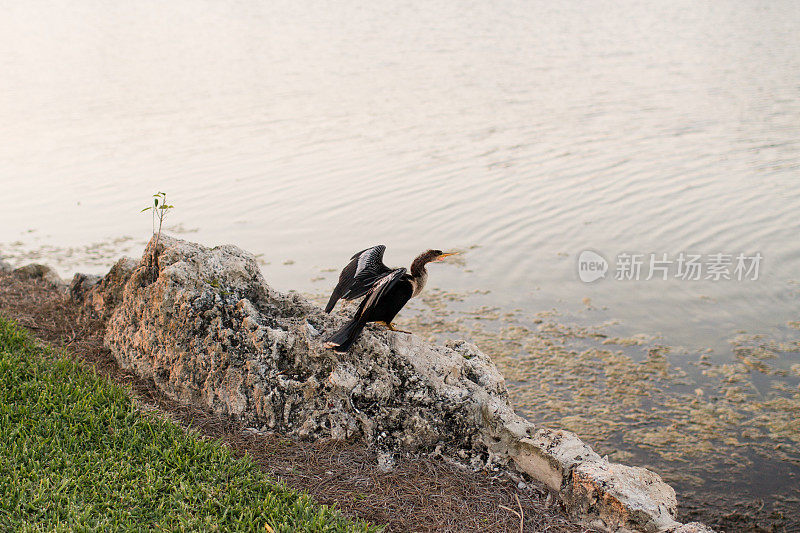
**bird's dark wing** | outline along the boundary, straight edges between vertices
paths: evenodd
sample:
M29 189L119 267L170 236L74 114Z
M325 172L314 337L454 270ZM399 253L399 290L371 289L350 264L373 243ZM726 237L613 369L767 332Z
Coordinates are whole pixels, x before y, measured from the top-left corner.
M348 264L341 272L338 283L333 292L326 307L325 312L330 312L340 298L351 300L362 296L368 292L378 280L391 271L383 262L383 257L386 247L382 244L355 253Z
M355 316L360 320L370 321L374 318L369 316L372 311L376 310L387 295L399 282L403 280L406 273L406 269L401 267L390 271L386 274L377 280L360 306Z

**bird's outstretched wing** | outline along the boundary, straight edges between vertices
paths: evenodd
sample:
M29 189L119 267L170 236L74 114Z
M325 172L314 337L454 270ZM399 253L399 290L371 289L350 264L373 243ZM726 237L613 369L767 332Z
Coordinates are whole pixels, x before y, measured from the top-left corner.
M333 292L325 309L326 314L330 312L340 298L347 300L358 298L367 293L383 276L392 271L383 262L383 257L386 247L382 244L355 253L348 264L341 272L338 283Z
M369 321L369 312L375 308L386 294L406 275L406 269L401 267L390 271L377 280L360 306L356 314L356 318L365 318Z

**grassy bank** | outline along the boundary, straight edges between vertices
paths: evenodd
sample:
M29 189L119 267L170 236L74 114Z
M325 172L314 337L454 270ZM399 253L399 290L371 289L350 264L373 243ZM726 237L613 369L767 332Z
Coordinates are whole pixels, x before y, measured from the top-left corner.
M150 529L176 530L377 531L363 523L346 520L333 508L315 505L308 497L270 479L247 456L239 460L218 443L189 435L172 423L137 412L126 390L35 344L32 338L11 322L0 317L0 530Z

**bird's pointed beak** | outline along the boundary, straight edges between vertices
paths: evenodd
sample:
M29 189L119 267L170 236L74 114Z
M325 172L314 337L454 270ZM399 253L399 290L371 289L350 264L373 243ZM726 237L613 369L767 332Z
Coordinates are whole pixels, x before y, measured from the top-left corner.
M450 256L459 254L459 252L451 252L449 253L444 253L438 256L435 260L437 262L441 261Z

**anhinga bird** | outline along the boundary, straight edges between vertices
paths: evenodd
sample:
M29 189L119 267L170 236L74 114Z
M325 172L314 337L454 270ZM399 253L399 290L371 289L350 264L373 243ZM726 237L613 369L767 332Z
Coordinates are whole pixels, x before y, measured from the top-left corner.
M411 298L416 296L423 290L428 274L425 267L427 263L439 261L456 253L444 253L439 250L429 250L419 255L411 264L410 272L403 267L392 269L383 264L384 245L379 245L361 251L352 256L351 261L341 272L338 283L331 296L325 311L330 312L340 298L350 300L366 295L352 319L325 341L325 347L341 352L347 351L368 322L380 322L393 331L402 331L394 328L392 320Z

